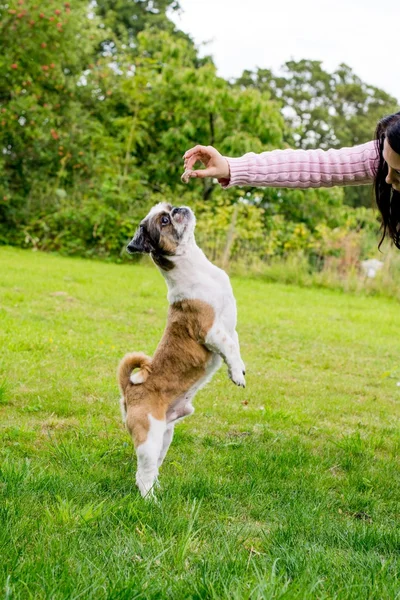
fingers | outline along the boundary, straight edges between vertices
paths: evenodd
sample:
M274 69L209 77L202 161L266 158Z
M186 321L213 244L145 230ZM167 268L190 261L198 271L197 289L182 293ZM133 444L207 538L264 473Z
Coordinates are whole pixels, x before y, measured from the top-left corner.
M211 146L206 146L198 145L186 151L183 157L185 163L189 161L194 161L192 164L197 160L201 160L205 164L210 160L214 159L221 155L219 153L215 148Z
M210 168L203 169L192 171L191 172L190 177L204 178L209 177L215 177L216 173L216 169L214 167L210 167Z
M202 155L197 154L192 154L189 158L184 159L184 165L185 169L189 170L190 169L191 170L197 161L201 161L202 162L206 165L207 164L203 161L206 159L202 159Z
M214 156L211 152L207 152L202 150L196 151L198 152L194 152L188 157L184 158L184 164L185 168L193 168L193 167L197 161L200 161L203 165L207 167L210 162L213 162Z
M196 145L196 146L190 149L184 153L183 158L186 159L190 158L193 154L201 154L199 153L208 154L209 156L210 152L209 149L213 147L208 146L208 147L200 145Z
M190 178L198 178L215 177L216 171L217 170L213 167L209 167L211 168L197 170L195 171L187 169L185 169L185 171L181 177L182 182L187 184L188 183L189 183Z
M185 171L182 177L182 181L187 184L191 178L197 178L216 177L217 175L216 159L220 156L218 151L214 147L210 146L197 145L190 149L183 154ZM199 160L205 167L204 169L194 170L192 169Z

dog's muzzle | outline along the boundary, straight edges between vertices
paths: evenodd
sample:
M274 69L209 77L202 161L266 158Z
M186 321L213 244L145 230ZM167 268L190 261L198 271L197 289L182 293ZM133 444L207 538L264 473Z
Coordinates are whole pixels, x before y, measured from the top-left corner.
M172 209L171 214L172 217L177 216L175 215L179 214L183 216L188 216L190 212L190 210L186 207L176 207Z
M176 207L174 208L173 208L170 214L171 214L171 218L173 218L175 222L175 223L179 224L186 223L190 221L191 214L191 210L189 208L185 207Z

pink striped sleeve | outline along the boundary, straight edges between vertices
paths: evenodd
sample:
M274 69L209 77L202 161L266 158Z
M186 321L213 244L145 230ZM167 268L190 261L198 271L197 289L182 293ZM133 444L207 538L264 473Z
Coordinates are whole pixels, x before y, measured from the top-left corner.
M276 150L259 154L249 153L239 158L227 158L230 166L230 180L220 180L222 187L226 188L234 186L282 187L295 188L312 188L368 184L372 182L376 172L379 159L374 140L367 143L349 148L333 149L326 151L318 149L314 150Z

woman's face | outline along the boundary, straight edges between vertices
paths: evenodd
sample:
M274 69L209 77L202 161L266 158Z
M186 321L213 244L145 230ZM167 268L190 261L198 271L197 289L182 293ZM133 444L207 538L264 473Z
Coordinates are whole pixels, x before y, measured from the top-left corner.
M383 149L383 157L388 166L388 174L386 178L386 183L390 184L394 190L400 192L400 155L393 151L389 144L385 138Z

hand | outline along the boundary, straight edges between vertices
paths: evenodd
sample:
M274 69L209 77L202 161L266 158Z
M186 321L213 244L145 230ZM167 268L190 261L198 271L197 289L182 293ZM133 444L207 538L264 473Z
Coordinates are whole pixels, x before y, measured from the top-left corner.
M185 172L181 179L188 184L189 178L198 178L212 177L221 180L225 180L229 181L230 177L230 170L228 161L212 146L204 146L198 145L186 151L183 157L184 159ZM205 167L204 169L192 170L197 161L200 161Z

